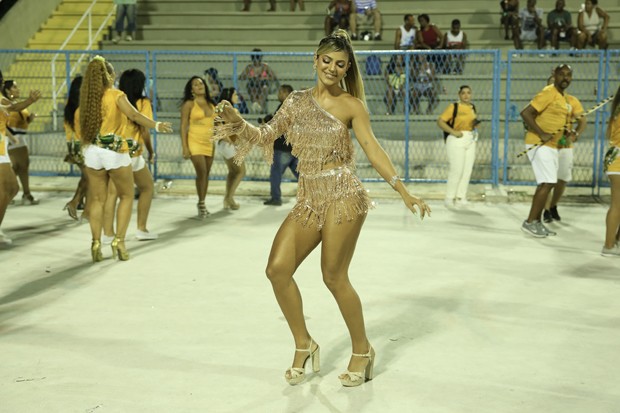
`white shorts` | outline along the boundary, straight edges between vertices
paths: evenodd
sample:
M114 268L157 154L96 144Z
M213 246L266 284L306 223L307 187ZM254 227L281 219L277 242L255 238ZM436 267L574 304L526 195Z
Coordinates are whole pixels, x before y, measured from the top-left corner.
M235 156L236 152L234 145L233 145L228 142L221 140L220 139L217 143L217 147L216 151L225 159L227 160L231 159Z
M565 148L559 149L558 160L558 168L557 179L566 182L572 181L572 175L573 159L574 153L572 148Z
M546 183L557 183L558 171L558 149L547 146L539 146L527 152L530 161L535 175L537 184ZM528 149L534 145L531 144L526 144L526 149Z
M131 158L132 172L137 172L144 168L147 165L144 159L141 155Z
M17 141L17 143L12 143L14 142L9 141L8 149L10 150L22 147L27 147L27 144L26 137L25 133L16 133L12 135ZM20 132L19 128L18 130L17 128L16 132Z
M537 35L535 30L533 31L521 31L520 38L523 41L536 41L537 39Z
M111 150L101 148L95 145L88 145L83 148L84 164L89 168L97 170L104 169L109 170L116 169L127 166L131 164L131 159L128 153L118 153Z

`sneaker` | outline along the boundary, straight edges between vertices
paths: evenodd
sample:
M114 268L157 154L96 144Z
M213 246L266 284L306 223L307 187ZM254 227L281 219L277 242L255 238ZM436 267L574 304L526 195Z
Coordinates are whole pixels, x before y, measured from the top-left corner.
M12 244L12 240L9 238L0 230L0 245L4 244L5 245L10 245Z
M454 208L455 204L455 203L454 199L449 198L445 198L444 200L444 204L446 208L450 209Z
M356 34L351 34L351 40L355 40L354 41L358 40L358 35Z
M101 238L101 242L103 245L107 245L111 244L114 239L114 236L106 236L104 233Z
M22 197L22 205L37 205L39 204L39 200L35 199L31 194L24 194Z
M537 221L540 226L542 229L547 235L548 236L553 236L557 235L557 233L548 229L546 226L539 221Z
M619 257L620 255L620 248L616 245L612 248L605 248L604 246L601 252L601 255L605 257Z
M557 210L557 206L555 207L551 207L549 211L552 218L557 221L561 221L561 217L559 215Z
M134 38L130 35L127 35L125 38L126 41L131 42L133 39Z
M550 223L554 220L553 219L551 215L550 211L545 209L543 212L543 221L546 223Z
M136 238L140 241L150 240L154 240L158 238L158 234L156 233L151 233L147 231L136 230Z
M526 219L523 223L521 227L522 231L534 237L539 238L543 238L548 236L547 232L545 232L540 221L535 221L529 224Z
M282 205L282 201L280 200L270 199L262 203L265 205L280 206Z
M121 39L119 35L113 37L112 41L114 44L118 44L119 43Z
M469 203L466 198L457 198L454 203L454 205L458 208L467 208L469 205Z

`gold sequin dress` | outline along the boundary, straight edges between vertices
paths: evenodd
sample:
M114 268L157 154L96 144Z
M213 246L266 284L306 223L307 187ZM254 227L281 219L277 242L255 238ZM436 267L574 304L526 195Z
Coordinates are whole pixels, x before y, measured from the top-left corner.
M241 162L254 146L262 147L265 160L270 164L273 160L273 143L280 135L285 135L286 142L292 146L292 153L299 160L297 169L299 173L297 202L288 216L305 226L315 224L320 231L325 223L328 211L332 207L335 223L350 221L360 215L365 215L372 206L369 196L354 172L354 150L348 127L320 106L312 96L312 88L304 91L296 91L290 94L270 122L256 127L244 121L216 126L214 140L237 134L235 162ZM338 165L334 168L323 169L328 165Z

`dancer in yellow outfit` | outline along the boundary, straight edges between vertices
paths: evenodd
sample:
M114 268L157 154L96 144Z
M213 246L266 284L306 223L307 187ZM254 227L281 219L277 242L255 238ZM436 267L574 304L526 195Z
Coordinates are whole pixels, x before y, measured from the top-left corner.
M64 210L67 210L69 216L74 220L78 220L77 211L78 205L85 199L88 187L86 174L84 170L84 161L81 150L81 137L79 125L79 95L83 77L81 76L76 76L71 83L69 91L69 96L64 111L64 127L66 135L68 153L64 160L79 167L81 175L76 191L72 199L65 205ZM83 217L88 218L88 209L85 205L84 210Z
M16 141L15 143L9 143L9 154L13 169L18 178L21 183L23 192L22 201L22 205L36 205L40 202L32 196L30 189L29 180L29 172L30 160L28 146L26 136L29 125L36 117L36 113L31 113L27 108L17 111L11 111L7 126ZM2 87L2 96L12 102L17 102L20 96L20 90L17 83L13 80L6 80Z
M610 181L611 195L611 202L606 217L606 227L605 240L601 255L609 257L620 257L620 249L618 245L620 238L620 86L616 93L612 104L610 117L606 135L609 141L610 147L605 156L604 164L606 173Z
M112 242L112 251L114 256L126 261L130 258L125 245L125 237L131 215L134 193L133 187L134 183L128 144L122 135L127 119L147 128L154 128L159 132L168 132L172 131L170 123L157 122L144 116L132 106L124 92L112 88L115 76L113 66L98 55L90 61L86 69L80 95L80 125L84 157L89 183L89 199L90 217L89 221L92 235L91 252L93 263L103 260L101 249L101 238L103 214L103 206L108 192L108 182L111 178L117 189L120 200L117 213L117 229L116 236Z
M407 208L423 217L431 211L423 200L411 195L400 179L386 152L382 149L372 131L359 66L346 31L338 29L335 33L322 39L314 56L314 65L317 75L316 86L310 89L291 93L271 120L257 128L246 122L228 101L219 102L218 109L225 124L219 127L214 139L222 139L232 135L238 135L236 161L241 161L256 144L261 147L268 162L273 160L274 141L283 134L292 148L292 154L298 158L299 183L297 203L278 231L272 246L266 271L277 300L291 330L296 347L292 365L285 373L285 378L290 385L301 383L305 378L305 364L310 358L314 372L319 370L319 347L312 338L306 326L300 293L293 276L298 267L311 252L321 244L321 267L324 282L335 298L350 334L352 353L347 370L339 376L343 386L357 386L372 378L374 351L367 338L360 299L349 280L348 268L354 253L357 240L371 203L360 181L354 174L354 161L353 146L349 129L353 129L357 140L375 169L401 196Z
M192 76L185 86L181 109L181 136L184 159L190 159L196 172L196 187L198 198L197 208L199 217L206 218L209 213L205 204L205 199L207 192L210 171L213 163L214 145L212 140L215 115L215 101L211 98L208 88L204 79L198 76Z
M19 191L19 187L16 176L12 168L8 152L8 145L9 141L14 143L18 141L7 131L7 125L11 111L21 111L35 102L40 98L41 94L39 90L32 90L28 98L20 102L13 102L5 98L0 98L0 225L2 224L6 210L10 202ZM0 230L0 244L11 244L13 241ZM4 81L1 71L0 72L0 86Z
M132 165L133 177L139 193L137 211L137 226L136 239L141 240L152 240L157 239L158 235L147 230L147 221L154 192L153 178L142 155L146 147L148 154L148 164L154 163L155 155L149 131L145 128L131 121L126 121L124 135L130 144L130 154ZM150 100L144 94L146 79L144 73L137 69L131 69L122 73L119 80L119 90L126 93L128 101L142 114L148 118L153 118L153 110ZM113 239L114 233L114 213L118 196L116 189L112 182L108 187L108 195L104 208L104 238Z

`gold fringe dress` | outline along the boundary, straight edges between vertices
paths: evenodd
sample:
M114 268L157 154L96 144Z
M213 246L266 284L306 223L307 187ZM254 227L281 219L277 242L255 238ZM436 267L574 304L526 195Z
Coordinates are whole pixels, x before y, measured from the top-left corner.
M328 210L332 207L335 223L340 224L343 220L350 221L361 215L366 214L373 205L359 178L354 173L354 149L348 127L320 106L312 95L312 89L301 91L294 91L284 102L271 121L258 127L253 126L245 121L216 125L214 139L218 140L231 135L237 135L235 162L240 163L255 145L262 148L265 160L269 163L273 162L273 143L279 136L284 135L286 142L292 146L292 153L299 160L297 169L299 173L297 202L288 216L304 226L316 225L317 230L321 230L326 220ZM328 165L338 165L331 169L323 169Z

